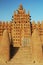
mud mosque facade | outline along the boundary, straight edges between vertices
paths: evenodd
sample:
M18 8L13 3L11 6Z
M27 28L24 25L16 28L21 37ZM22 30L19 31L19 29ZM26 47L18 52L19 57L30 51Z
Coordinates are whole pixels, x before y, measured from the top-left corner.
M23 6L21 5L19 6L18 10L14 12L14 15L12 16L12 20L10 22L2 22L2 21L0 21L0 43L1 43L1 46L0 47L1 49L0 49L0 57L3 57L4 55L5 61L6 59L9 60L9 47L10 45L7 44L10 44L9 42L9 39L8 38L10 37L10 42L12 42L11 44L12 44L14 47L27 47L30 46L31 50L29 49L29 51L31 51L31 54L30 54L32 56L33 59L31 60L35 62L36 60L40 62L42 59L43 58L43 50L42 49L43 48L43 21L40 23L40 21L39 20L37 24L34 21L33 22L31 22L31 16L30 16L30 13L28 12L28 15L23 8ZM6 31L3 33L4 30L7 30L7 32ZM9 37L8 37L8 33L9 33ZM6 49L3 51L3 49ZM4 52L1 52L1 50ZM30 53L30 52L27 51L27 52ZM7 33L7 32L9 32ZM5 43L3 44L3 43ZM8 50L6 51L6 50ZM25 51L24 52L25 53ZM28 54L27 55L28 56ZM2 40L2 41L1 40ZM26 50L26 49L25 50ZM24 54L25 55L25 54ZM31 54L32 54L32 55ZM26 61L27 61L27 60Z
M39 21L37 24L33 21L32 23L31 21L31 17L29 11L27 15L25 11L26 10L24 10L22 5L20 5L17 11L15 11L13 16L12 17L12 21L10 22L1 22L0 20L0 39L2 37L3 33L4 30L7 29L9 33L10 33L12 37L13 44L16 48L16 46L19 47L25 45L23 46L27 45L28 47L29 39L31 37L32 33L36 27L38 29L39 33L40 34L42 39L42 44L43 42L43 23L42 21L41 25Z

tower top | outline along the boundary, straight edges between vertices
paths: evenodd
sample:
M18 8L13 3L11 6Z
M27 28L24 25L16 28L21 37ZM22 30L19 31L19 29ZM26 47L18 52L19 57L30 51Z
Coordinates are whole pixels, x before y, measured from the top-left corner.
M20 4L19 9L19 10L23 10L23 8L22 4Z

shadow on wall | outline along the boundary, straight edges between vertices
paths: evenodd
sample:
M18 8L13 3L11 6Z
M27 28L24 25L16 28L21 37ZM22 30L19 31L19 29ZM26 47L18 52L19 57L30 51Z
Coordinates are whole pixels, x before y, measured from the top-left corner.
M10 45L10 59L12 59L14 55L18 52L19 48L20 47L13 47L13 45Z

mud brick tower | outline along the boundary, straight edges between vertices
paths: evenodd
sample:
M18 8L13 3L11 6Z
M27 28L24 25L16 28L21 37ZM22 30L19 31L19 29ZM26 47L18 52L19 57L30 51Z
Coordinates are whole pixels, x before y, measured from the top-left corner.
M30 13L26 14L25 10L24 10L22 5L21 4L16 12L14 12L12 24L12 33L13 45L16 46L25 46L29 44L28 41L29 43L29 39L31 35L31 31L30 22L30 14L28 14Z

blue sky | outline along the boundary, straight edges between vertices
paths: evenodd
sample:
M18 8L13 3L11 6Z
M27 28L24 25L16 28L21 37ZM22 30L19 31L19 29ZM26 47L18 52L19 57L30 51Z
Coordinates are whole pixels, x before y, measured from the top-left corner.
M43 0L0 0L0 21L11 21L12 17L12 14L13 16L15 9L16 11L21 3L26 11L27 14L29 10L30 11L31 19L31 20L35 20L36 22L40 20L41 22L43 19Z

